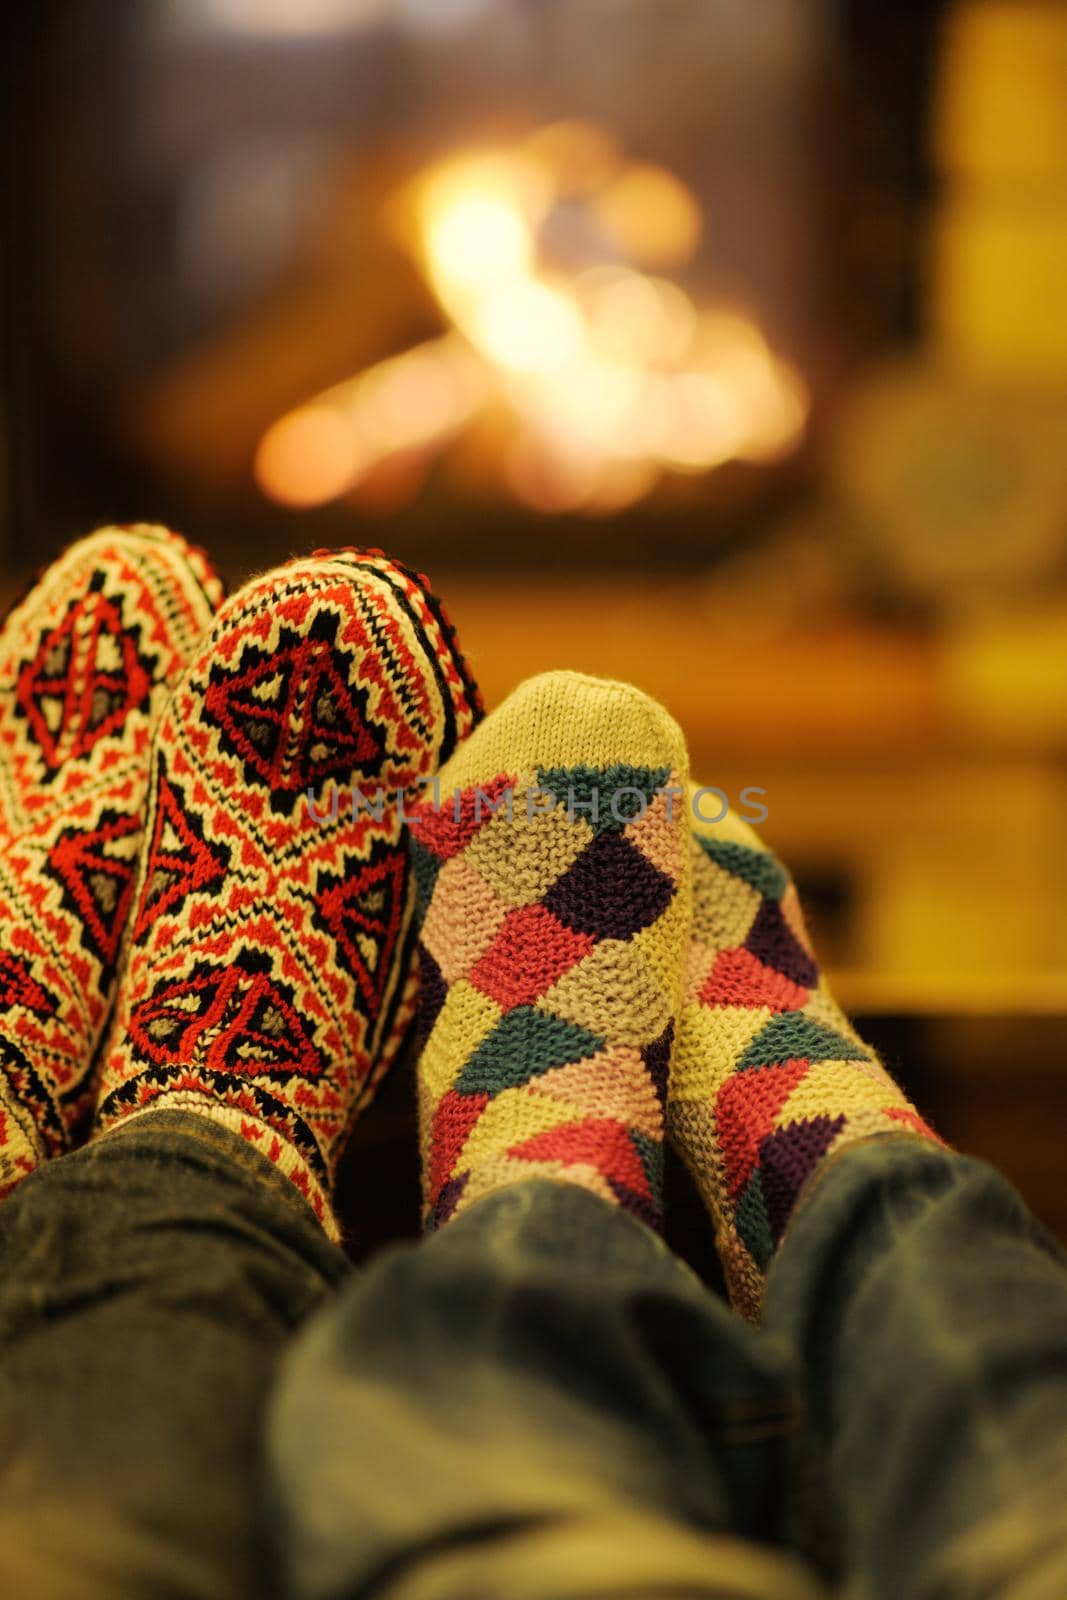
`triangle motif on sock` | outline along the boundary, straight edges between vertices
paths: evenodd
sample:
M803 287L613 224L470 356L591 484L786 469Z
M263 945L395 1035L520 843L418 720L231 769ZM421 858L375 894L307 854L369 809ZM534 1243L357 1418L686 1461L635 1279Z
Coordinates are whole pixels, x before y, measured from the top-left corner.
M144 887L137 910L133 933L134 940L139 940L159 915L174 912L190 894L210 890L223 881L230 861L230 850L226 845L205 841L201 819L184 809L180 790L170 783L161 764L159 772L153 832L143 878Z
M713 839L701 833L695 835L700 846L710 859L725 870L757 890L762 895L776 901L784 892L789 882L787 871L769 851L756 849L732 841Z
M603 832L619 832L651 806L658 791L666 787L670 776L669 768L634 767L625 763L602 768L583 765L555 768L539 768L537 774L539 789L552 796L559 810L581 817L596 834Z
M812 1020L801 1011L789 1011L776 1016L752 1039L738 1064L739 1070L770 1065L803 1057L812 1063L828 1060L868 1061L872 1059L868 1051L856 1042L824 1024Z
M440 968L432 954L420 940L417 946L418 970L418 1008L416 1022L416 1043L419 1050L424 1046L448 997L448 987Z
M735 1214L735 1225L740 1238L761 1271L766 1269L774 1253L775 1243L769 1222L760 1169L755 1168L740 1197Z
M324 637L296 636L283 631L277 648L266 656L255 646L248 647L235 670L214 664L205 699L205 711L219 729L225 749L244 763L246 775L270 787L273 792L294 794L320 783L329 776L346 779L360 773L371 778L380 769L385 753L384 733L370 723L363 694L353 685L354 669L349 654Z
M795 982L784 973L767 965L747 948L720 951L698 996L700 1002L708 1007L737 1006L755 1009L765 1006L776 1012L800 1009L808 999L809 990Z
M661 1107L666 1107L671 1054L673 1046L675 1025L672 1019L661 1035L643 1048L641 1055L658 1101Z
M66 762L84 758L100 739L119 734L128 715L145 704L153 683L154 659L141 660L134 632L124 629L119 605L94 588L71 605L62 621L42 636L36 655L22 666L17 682L16 699L51 777Z
M847 1121L843 1113L833 1118L823 1115L797 1120L771 1133L762 1141L759 1153L759 1168L769 1225L775 1245L780 1240L802 1187Z
M180 1068L190 1065L225 1074L257 1073L284 1081L294 1077L317 1078L324 1068L307 1026L295 1008L291 989L271 977L268 960L251 951L239 951L231 965L222 968L200 962L189 977L162 984L150 997L132 1009L129 1036L136 1052L157 1068Z
M441 1189L426 1221L426 1230L431 1232L443 1226L453 1215L470 1180L470 1172L466 1172L448 1180Z
M775 900L765 899L759 909L745 941L745 948L766 966L774 969L797 985L810 990L818 984L819 970L815 961L799 942L783 915L780 904Z
M430 1163L427 1181L427 1191L431 1205L435 1204L440 1193L452 1172L472 1131L492 1098L488 1093L464 1096L451 1089L441 1099L434 1114L430 1145Z
M58 835L48 854L48 872L63 885L63 905L77 918L81 931L81 943L102 965L101 979L105 981L116 957L125 926L133 890L141 823L137 817L106 810L95 829L66 828Z
M388 848L380 857L359 865L351 875L321 874L316 889L315 903L319 921L333 937L339 958L356 981L369 1020L377 1017L392 969L393 957L402 927L405 903L406 857L402 849Z
M409 808L421 853L430 853L439 863L452 858L466 848L477 833L492 820L497 813L493 808L498 805L502 814L506 812L508 790L514 788L517 779L506 774L498 774L481 785L470 786L464 790L440 795L438 803L428 798ZM526 804L522 795L512 797L512 815L516 804Z
M546 1071L591 1057L604 1047L606 1040L575 1024L528 1006L518 1006L504 1014L468 1059L454 1085L460 1094L497 1093L504 1089L520 1087Z
M469 973L470 982L505 1009L522 1004L531 1004L547 992L561 976L592 950L595 942L590 935L577 933L562 925L541 903L510 909L490 946Z
M748 1183L758 1158L761 1143L774 1128L776 1120L786 1101L808 1070L808 1062L801 1059L730 1075L719 1090L715 1104L717 1139L724 1158L728 1195L735 1200Z
M515 1159L536 1162L560 1162L563 1166L580 1165L592 1167L608 1180L621 1185L649 1202L653 1198L644 1164L627 1127L615 1119L591 1117L575 1123L555 1127L509 1147L508 1154Z
M17 1006L29 1011L43 1019L54 1014L59 1003L57 997L41 985L34 976L27 960L6 951L0 951L0 1011L5 1011Z
M629 1137L641 1161L650 1193L654 1195L662 1194L665 1163L664 1147L662 1138L654 1138L638 1129L630 1128Z
M416 914L420 926L429 908L438 876L442 865L442 860L418 840L412 831L408 840L410 858L412 863L415 886Z

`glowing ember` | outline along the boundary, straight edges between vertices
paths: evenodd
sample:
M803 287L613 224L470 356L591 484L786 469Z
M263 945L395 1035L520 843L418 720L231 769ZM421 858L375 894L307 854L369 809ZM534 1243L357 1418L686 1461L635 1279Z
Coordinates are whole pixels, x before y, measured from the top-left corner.
M266 432L257 456L256 479L265 493L282 503L309 507L373 485L392 461L409 465L388 477L419 492L427 460L482 416L501 409L509 418L510 444L495 467L503 489L534 510L609 515L652 492L664 473L702 474L734 459L770 461L794 450L804 430L809 402L801 376L771 352L757 326L736 311L697 307L679 283L637 269L680 265L697 251L703 221L696 199L677 175L645 163L625 164L603 131L573 121L541 129L516 150L446 159L426 170L397 198L411 250L453 331L371 368L284 416ZM568 222L582 244L578 266L555 266L560 229Z

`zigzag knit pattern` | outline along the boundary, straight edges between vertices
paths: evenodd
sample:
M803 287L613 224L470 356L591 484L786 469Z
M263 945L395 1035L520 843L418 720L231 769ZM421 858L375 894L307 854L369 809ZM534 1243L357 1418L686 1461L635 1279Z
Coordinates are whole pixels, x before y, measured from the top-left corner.
M63 1151L90 1102L89 1070L114 994L117 955L129 912L148 776L148 750L152 723L222 597L222 588L202 553L161 527L106 528L78 542L52 565L8 616L0 636L0 1196L45 1158Z
M574 1181L658 1227L661 1217L664 1098L682 979L689 906L688 860L679 812L672 822L662 790L684 781L686 758L680 734L665 713L629 687L556 672L526 683L485 722L441 776L439 808L420 806L410 834L419 894L420 1019L419 1106L426 1225L434 1229L495 1188L534 1177Z
M859 1037L830 994L814 956L792 879L749 827L731 813L716 825L696 821L690 804L693 916L684 1002L669 1087L668 1126L672 1142L687 1163L715 1223L718 1247L733 1305L753 1321L760 1317L764 1274L780 1242L802 1191L828 1158L859 1139L896 1133L937 1139L870 1048Z
M332 1237L338 1234L329 1199L336 1161L354 1117L392 1059L415 1008L410 935L413 903L397 793L426 781L472 727L481 709L447 619L422 578L375 552L321 552L251 582L225 605L175 693L153 744L148 808L121 993L104 1065L96 1125L103 1131L144 1110L173 1106L203 1113L243 1136L292 1179Z

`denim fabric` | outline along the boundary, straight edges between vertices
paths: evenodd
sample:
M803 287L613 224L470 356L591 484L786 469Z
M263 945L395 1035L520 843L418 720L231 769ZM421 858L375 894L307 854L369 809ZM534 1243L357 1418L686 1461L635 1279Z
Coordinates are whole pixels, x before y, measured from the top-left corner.
M1050 1600L1067 1598L1067 1275L1063 1251L1034 1220L1008 1182L986 1165L908 1138L863 1143L830 1163L795 1216L768 1278L764 1328L790 1342L803 1373L808 1442L836 1528L836 1556L849 1593L880 1600L990 1596Z
M867 1600L1061 1600L1067 1593L1067 1277L1062 1256L1001 1177L982 1165L906 1139L869 1142L831 1162L797 1213L769 1277L765 1328L745 1327L642 1225L583 1190L540 1181L487 1198L423 1244L389 1249L357 1276L287 1184L244 1143L196 1116L156 1112L39 1171L0 1207L0 1595L26 1600L266 1600L279 1591L294 1600L710 1600L799 1600L815 1589L800 1560L814 1529L846 1592Z
M801 1592L802 1576L784 1563L762 1573L726 1562L728 1540L790 1545L849 1595L870 1600L1063 1600L1067 1593L1067 1279L1063 1254L993 1169L906 1136L859 1144L828 1165L798 1211L769 1276L765 1325L757 1332L733 1317L641 1225L582 1190L533 1182L486 1199L418 1247L384 1255L294 1345L271 1409L270 1449L288 1585L296 1600L371 1595L403 1600L466 1600L474 1594L548 1600L628 1595ZM654 1548L662 1590L625 1562ZM507 1554L522 1539L525 1557L518 1582ZM570 1549L566 1584L549 1558Z
M327 1241L295 1190L243 1142L198 1116L159 1111L37 1170L0 1207L0 1597L11 1600L263 1600L271 1589L257 1512L261 1419L265 1396L284 1344L347 1271L347 1261Z
M645 1226L582 1188L537 1180L490 1195L419 1246L394 1249L381 1256L300 1339L288 1359L270 1413L270 1450L277 1488L276 1519L290 1592L302 1600L355 1596L567 1600L597 1596L800 1595L811 1591L798 1567L746 1549L739 1540L782 1548L787 1540L798 1415L781 1354L715 1299ZM516 1572L516 1540L524 1553Z

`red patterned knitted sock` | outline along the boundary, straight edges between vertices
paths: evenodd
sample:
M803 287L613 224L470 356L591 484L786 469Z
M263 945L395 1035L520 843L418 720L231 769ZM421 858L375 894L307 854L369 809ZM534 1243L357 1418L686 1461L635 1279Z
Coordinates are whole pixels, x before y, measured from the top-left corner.
M410 941L412 902L397 794L428 779L475 723L479 703L451 631L425 581L376 552L319 552L251 582L223 607L161 721L153 748L147 820L117 1011L104 1064L97 1126L101 1133L148 1109L181 1108L204 1114L247 1139L298 1186L331 1236L338 1235L330 1200L335 1165L351 1123L395 1053L415 1006Z
M204 555L161 527L105 528L76 543L47 570L7 618L0 635L0 1196L45 1158L66 1150L82 1115L91 1105L90 1066L113 998L117 954L126 923L143 820L151 726L221 599L222 589Z
M492 1190L534 1177L577 1183L657 1227L660 1221L664 1092L681 992L689 917L689 864L680 796L688 761L680 731L665 711L628 686L557 671L528 681L493 713L441 774L439 810L426 803L411 833L421 904L419 1104L426 1220L435 1228Z
M669 1084L667 1115L670 1138L689 1167L711 1215L731 1301L750 1320L759 1320L764 1277L802 1193L830 1157L861 1139L889 1135L937 1138L838 1006L820 972L807 935L795 886L786 870L745 823L731 813L716 823L702 822L690 796L689 816L693 882L693 914L685 997Z

